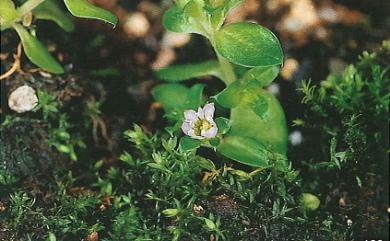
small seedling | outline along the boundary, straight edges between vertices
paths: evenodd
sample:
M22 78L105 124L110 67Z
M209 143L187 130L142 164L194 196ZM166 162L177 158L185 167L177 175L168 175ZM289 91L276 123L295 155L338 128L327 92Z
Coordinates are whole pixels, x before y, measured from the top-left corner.
M13 0L0 0L0 25L1 31L8 29L14 29L20 37L26 56L35 64L46 71L59 74L64 72L63 68L50 54L46 48L38 39L36 35L36 29L32 22L33 18L40 20L49 20L54 22L65 31L70 32L74 30L74 26L73 23L57 4L57 0L16 0L17 4L21 4L17 8ZM65 6L73 16L84 18L98 19L109 23L115 26L117 22L117 17L111 13L105 10L91 4L86 0L64 0Z
M287 146L287 131L284 113L277 99L270 93L264 90L279 74L279 67L283 61L283 53L277 37L268 29L257 24L248 22L233 23L224 25L225 19L229 11L240 3L240 0L177 0L173 6L166 11L163 17L164 26L169 30L175 32L200 34L208 39L216 54L217 60L210 60L200 63L177 65L164 68L157 71L157 77L170 83L161 84L154 88L153 92L154 98L162 104L166 112L166 117L174 124L166 129L171 133L177 133L181 128L186 135L180 140L180 147L184 150L191 150L201 146L210 147L229 158L248 165L258 167L267 167L271 166L270 160L274 160L279 155L285 155ZM196 84L189 88L178 82L210 74L225 82L226 88L211 98L219 105L230 110L230 119L219 117L213 120L214 108L212 103L207 104L202 108L205 101L203 94L204 85Z

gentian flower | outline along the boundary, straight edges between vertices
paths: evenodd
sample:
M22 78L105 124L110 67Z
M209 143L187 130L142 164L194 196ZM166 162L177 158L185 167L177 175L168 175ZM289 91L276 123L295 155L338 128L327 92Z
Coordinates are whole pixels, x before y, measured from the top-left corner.
M192 138L201 140L202 139L208 139L213 138L217 135L218 129L216 124L213 119L215 108L213 103L208 103L203 108L199 107L197 112L193 110L185 110L184 115L185 119L181 127L184 133Z

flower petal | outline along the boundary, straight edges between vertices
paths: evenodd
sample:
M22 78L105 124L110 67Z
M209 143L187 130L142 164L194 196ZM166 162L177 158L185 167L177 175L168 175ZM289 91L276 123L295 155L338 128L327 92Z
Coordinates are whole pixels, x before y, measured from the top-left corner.
M203 119L204 119L204 115L205 117L203 109L200 107L199 106L197 114L198 118Z
M194 130L192 128L188 133L187 135L194 139L199 139L200 140L205 138L202 136L198 136L196 135Z
M184 134L189 135L190 130L194 129L192 128L194 127L190 124L192 123L187 122L183 122L182 126L181 127L181 128L184 133Z
M184 113L185 121L192 122L193 122L198 118L197 113L193 110L188 110L184 111Z
M205 137L206 138L213 138L217 135L218 129L216 126L214 126L212 127L207 130L203 130L201 131L201 135Z
M206 104L203 108L205 118L213 118L215 110L214 103L208 103L210 104Z

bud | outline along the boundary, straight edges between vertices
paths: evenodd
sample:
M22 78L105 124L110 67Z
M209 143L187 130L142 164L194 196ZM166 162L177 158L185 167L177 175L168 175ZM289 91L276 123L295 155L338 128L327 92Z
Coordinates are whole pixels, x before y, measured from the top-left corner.
M320 205L320 201L317 196L314 195L309 193L303 193L300 199L300 203L301 207L304 211L312 211L316 210L319 206Z

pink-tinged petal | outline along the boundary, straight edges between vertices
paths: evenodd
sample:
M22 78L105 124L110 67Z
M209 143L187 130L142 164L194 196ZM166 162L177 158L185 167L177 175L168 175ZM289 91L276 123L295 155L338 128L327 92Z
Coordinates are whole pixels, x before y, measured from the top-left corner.
M205 137L206 138L213 138L217 135L218 129L216 126L214 126L209 129L205 131L206 130L202 130L201 132L201 135Z
M193 127L192 127L191 123L187 122L183 122L182 126L181 127L181 128L184 133L184 134L189 135L188 133L192 130Z
M193 122L198 118L197 115L197 113L193 110L187 110L185 111L184 112L184 116L186 121Z
M204 119L204 115L205 117L203 109L200 107L199 106L197 114L198 118L203 119Z
M210 104L206 104L203 108L204 113L205 117L205 118L209 119L207 118L213 118L215 110L214 103L208 103Z

